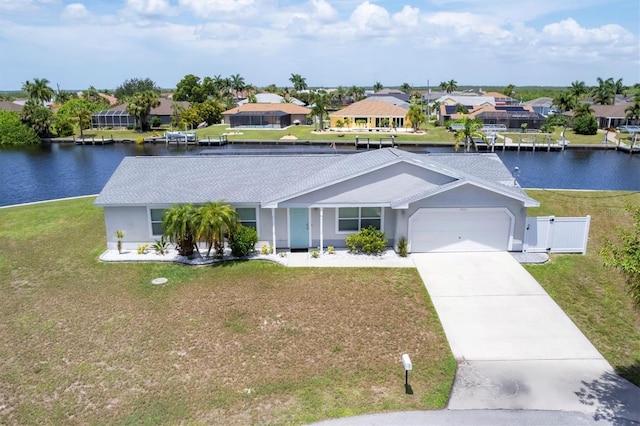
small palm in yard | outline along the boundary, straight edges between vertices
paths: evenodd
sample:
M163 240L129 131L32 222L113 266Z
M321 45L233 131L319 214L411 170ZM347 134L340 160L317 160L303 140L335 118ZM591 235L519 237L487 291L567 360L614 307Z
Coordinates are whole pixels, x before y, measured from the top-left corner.
M195 217L195 221L196 239L207 243L207 257L209 256L212 248L215 248L216 256L222 257L224 249L224 242L225 236L234 231L238 226L238 215L231 205L218 201L216 202L208 203L197 209L197 213Z
M164 234L173 244L175 244L179 254L185 256L191 256L197 248L196 243L196 233L195 224L196 208L191 204L185 204L183 205L176 205L166 211L163 217L162 226Z
M455 132L455 143L454 147L457 152L460 148L461 143L464 146L465 152L469 152L470 147L473 147L473 150L477 152L478 148L476 144L476 139L482 139L486 144L486 137L480 130L483 125L480 121L468 117L464 117L460 120L457 120L456 123L463 124L463 128Z

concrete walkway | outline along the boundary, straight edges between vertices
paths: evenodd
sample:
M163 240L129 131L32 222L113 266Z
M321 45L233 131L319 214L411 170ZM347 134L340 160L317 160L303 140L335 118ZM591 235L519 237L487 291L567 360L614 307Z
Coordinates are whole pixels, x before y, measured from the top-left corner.
M608 363L530 274L509 253L446 253L442 254L411 254L432 299L459 367L448 406L449 410L468 409L555 410L582 412L590 415L596 420L608 420L614 423L622 419L640 422L640 389L616 374Z

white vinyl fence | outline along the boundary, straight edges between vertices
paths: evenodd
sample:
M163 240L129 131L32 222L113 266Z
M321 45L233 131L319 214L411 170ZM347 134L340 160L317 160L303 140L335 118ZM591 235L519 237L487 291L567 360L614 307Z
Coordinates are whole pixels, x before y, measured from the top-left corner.
M587 245L590 222L590 216L582 217L562 217L549 216L545 217L527 217L523 252L578 253L585 254L587 249Z

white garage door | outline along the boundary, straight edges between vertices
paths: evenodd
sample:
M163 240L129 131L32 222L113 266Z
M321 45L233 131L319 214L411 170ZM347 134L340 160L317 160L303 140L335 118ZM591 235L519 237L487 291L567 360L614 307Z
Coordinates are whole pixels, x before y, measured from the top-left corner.
M446 208L438 209L426 208L417 210L409 220L409 229L411 248L411 252L452 252L475 251L503 251L508 250L512 219L512 215L504 208L470 208L466 209L454 208Z

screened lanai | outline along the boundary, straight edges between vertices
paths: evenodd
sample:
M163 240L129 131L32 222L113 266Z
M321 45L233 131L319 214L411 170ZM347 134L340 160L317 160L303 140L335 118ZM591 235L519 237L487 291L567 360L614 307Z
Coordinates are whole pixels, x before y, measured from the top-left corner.
M126 128L130 126L135 126L136 122L135 118L131 116L124 110L104 110L92 115L91 120L92 128Z

